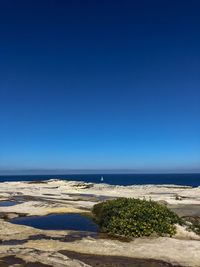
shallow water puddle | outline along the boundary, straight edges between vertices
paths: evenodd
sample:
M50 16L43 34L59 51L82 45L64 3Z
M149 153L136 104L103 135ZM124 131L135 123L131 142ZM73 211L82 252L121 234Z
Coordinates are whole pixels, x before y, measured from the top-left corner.
M12 219L11 222L15 224L18 224L25 225L44 230L73 230L80 231L97 232L98 230L98 226L90 219L80 214L52 214L54 215L41 216L21 217Z
M14 201L0 201L0 207L4 207L13 206L18 204L18 202Z

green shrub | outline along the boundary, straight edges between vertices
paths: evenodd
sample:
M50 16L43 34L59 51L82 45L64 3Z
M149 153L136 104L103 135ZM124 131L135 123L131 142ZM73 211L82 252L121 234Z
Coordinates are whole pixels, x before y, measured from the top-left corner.
M165 206L156 202L152 201L143 200L137 199L119 198L114 200L110 200L94 205L93 209L93 213L96 221L99 225L102 232L105 232L114 235L132 237L149 236L153 234L156 234L160 236L164 235L168 235L173 236L176 232L175 223L181 223L181 219L175 213L171 211Z

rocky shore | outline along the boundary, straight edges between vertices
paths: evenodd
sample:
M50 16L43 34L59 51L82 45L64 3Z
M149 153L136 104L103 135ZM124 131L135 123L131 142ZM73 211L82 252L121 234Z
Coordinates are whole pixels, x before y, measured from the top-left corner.
M0 266L42 266L53 266L57 267L66 266L74 267L83 266L113 266L122 267L126 266L145 267L183 266L188 267L200 267L200 236L177 225L177 234L173 238L165 237L139 238L127 242L107 238L87 232L67 230L48 230L40 229L29 226L12 223L13 218L32 216L43 216L51 214L89 214L94 204L101 201L118 197L128 197L152 199L166 205L181 216L200 217L200 187L196 188L172 185L159 185L115 186L104 184L96 184L80 182L55 180L35 182L8 182L0 183Z

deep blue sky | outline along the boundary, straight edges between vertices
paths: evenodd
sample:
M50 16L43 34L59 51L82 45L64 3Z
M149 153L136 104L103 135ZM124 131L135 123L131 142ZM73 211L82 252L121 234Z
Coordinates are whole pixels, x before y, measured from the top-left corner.
M128 169L136 171L200 171L200 15L200 1L186 0L151 1L145 0L104 1L26 0L0 0L0 170L37 169Z

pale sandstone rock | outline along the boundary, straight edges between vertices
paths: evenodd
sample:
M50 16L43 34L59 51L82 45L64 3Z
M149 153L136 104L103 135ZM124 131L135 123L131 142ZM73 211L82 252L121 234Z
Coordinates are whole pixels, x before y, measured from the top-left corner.
M33 215L44 215L54 213L82 212L90 210L95 203L104 197L128 197L152 199L176 207L183 205L200 205L200 187L197 188L183 187L172 185L159 185L115 186L104 184L90 184L70 181L51 180L44 183L12 182L0 183L0 197L4 198L24 196L26 201L17 205L8 207L0 207L0 212L8 214L13 213ZM188 232L185 228L177 225L177 235L173 238L139 238L129 243L120 242L115 240L83 238L82 240L71 242L63 242L56 240L30 240L23 244L12 246L0 246L0 256L5 255L18 255L28 261L36 260L43 263L50 264L56 267L67 266L75 267L86 266L79 262L70 260L60 255L59 250L69 250L84 253L103 255L123 256L162 260L173 263L179 264L183 266L200 267L200 242L199 237L192 232ZM35 235L41 234L50 237L62 237L69 234L69 231L46 231L20 225L15 225L0 219L0 240L23 240ZM176 199L176 195L180 196L180 200ZM83 197L85 193L87 200Z

